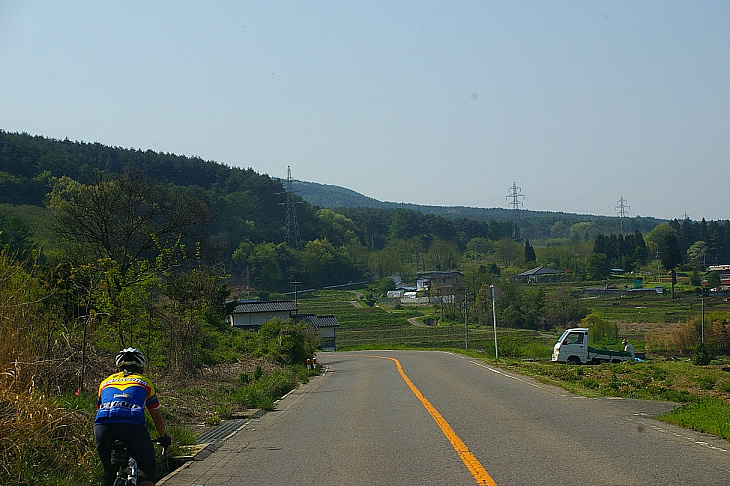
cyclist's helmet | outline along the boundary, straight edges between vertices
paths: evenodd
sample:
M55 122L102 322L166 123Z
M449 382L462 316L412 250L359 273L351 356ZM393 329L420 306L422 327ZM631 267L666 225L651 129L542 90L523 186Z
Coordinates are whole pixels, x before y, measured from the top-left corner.
M145 368L146 362L144 354L138 349L130 347L120 351L116 358L116 367L120 369L127 367L135 367L141 369Z

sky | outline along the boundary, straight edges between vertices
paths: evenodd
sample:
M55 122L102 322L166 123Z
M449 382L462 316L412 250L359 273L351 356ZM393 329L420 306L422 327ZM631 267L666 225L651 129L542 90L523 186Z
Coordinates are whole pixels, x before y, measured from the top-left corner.
M730 3L726 1L375 1L146 1L0 0L0 130L197 157L286 179L288 166L294 179L345 187L379 200L427 205L510 208L515 199L521 209L612 216L644 217L730 220Z

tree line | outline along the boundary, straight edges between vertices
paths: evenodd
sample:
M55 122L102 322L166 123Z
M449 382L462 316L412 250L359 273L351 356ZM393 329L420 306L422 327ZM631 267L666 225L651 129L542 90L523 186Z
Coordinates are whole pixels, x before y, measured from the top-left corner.
M180 235L180 246L196 246L197 258L211 267L221 265L234 284L258 291L289 291L294 280L315 287L386 276L394 273L411 274L427 270L452 270L469 263L485 262L516 271L538 264L575 273L590 279L604 278L613 267L633 272L648 268L659 259L666 270L683 264L699 270L706 265L730 260L730 222L675 220L649 226L649 220L640 220L642 228L625 235L610 230L606 217L574 222L566 217L522 214L516 231L526 238L515 242L516 222L510 219L449 218L402 207L391 209L362 207L328 208L312 206L293 193L302 245L295 249L284 243L286 232L286 194L281 181L248 169L234 168L200 158L105 146L0 131L0 202L6 203L0 210L0 243L25 251L40 242L50 251L62 239L46 230L50 207L72 189L112 187L131 183L135 172L145 177L148 193L127 196L170 202L169 215L182 224L184 217L199 219ZM132 210L131 202L103 200L121 207L105 208L96 200L97 218ZM154 248L151 242L144 250L147 257ZM84 208L79 216L94 215ZM544 237L527 239L528 233Z

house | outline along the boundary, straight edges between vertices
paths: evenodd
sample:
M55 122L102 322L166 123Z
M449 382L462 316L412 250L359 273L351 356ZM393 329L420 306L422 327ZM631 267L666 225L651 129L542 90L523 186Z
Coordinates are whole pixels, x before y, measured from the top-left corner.
M322 337L321 345L323 350L335 350L335 329L340 325L336 318L331 315L319 316L311 314L296 314L297 308L295 301L247 301L237 305L228 317L229 326L236 328L257 331L265 323L273 319L284 321L291 319L303 321L313 326Z
M515 281L531 282L546 281L550 281L554 280L556 276L564 272L543 266L539 266L514 276Z
M434 271L432 272L424 272L418 274L416 283L417 291L426 290L430 291L431 295L453 295L456 290L463 287L463 273L455 271Z
M336 338L335 334L336 328L341 325L333 315L298 314L292 317L297 320L301 320L311 325L314 329L318 331L321 337L320 347L325 351L336 351Z
M228 317L228 322L231 327L256 331L266 322L273 319L277 319L284 321L292 317L292 313L296 313L297 309L295 302L291 301L250 301L238 304Z

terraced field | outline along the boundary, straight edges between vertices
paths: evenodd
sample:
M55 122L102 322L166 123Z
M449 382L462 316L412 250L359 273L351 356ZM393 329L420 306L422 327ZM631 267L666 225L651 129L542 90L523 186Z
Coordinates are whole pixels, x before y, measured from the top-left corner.
M391 310L375 306L371 307L358 299L355 293L346 291L312 294L299 299L300 313L310 313L320 315L334 315L341 325L336 332L338 350L357 348L440 348L464 349L467 345L467 334L463 324L441 326L423 325L416 325L408 319L417 319L420 323L427 308L421 309L417 307ZM534 348L530 353L546 357L557 336L540 336L537 332L528 330L512 330L498 329L498 345L500 355L520 356L526 354L522 347L529 343ZM468 332L468 349L479 350L490 355L494 354L494 332L492 327L475 326L470 325Z

